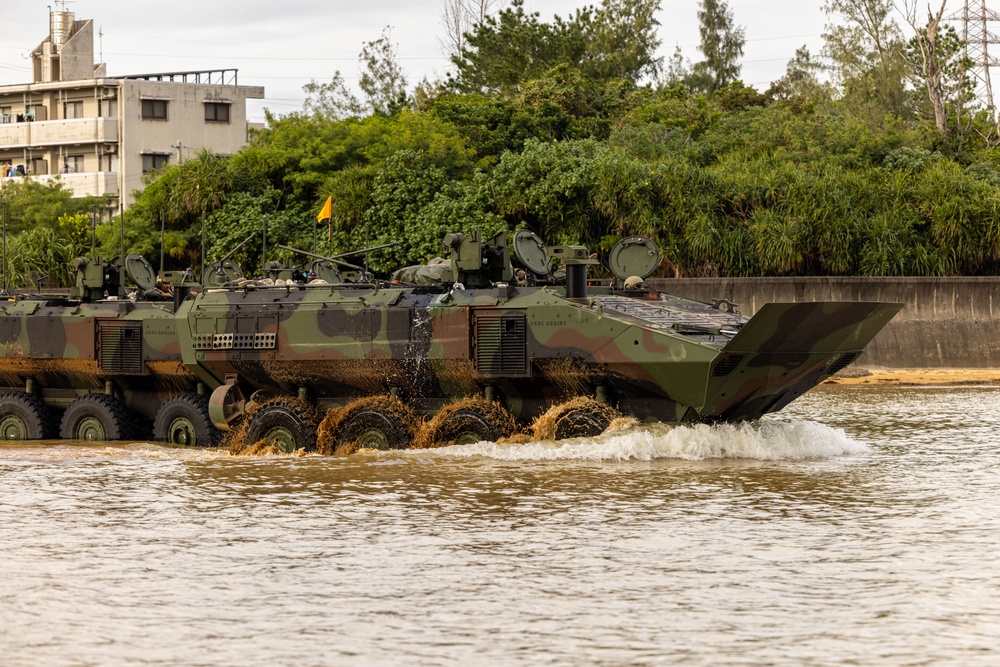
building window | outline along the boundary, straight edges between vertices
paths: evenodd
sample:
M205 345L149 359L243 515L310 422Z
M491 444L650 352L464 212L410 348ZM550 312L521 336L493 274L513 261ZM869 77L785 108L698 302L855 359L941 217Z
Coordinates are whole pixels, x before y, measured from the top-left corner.
M69 101L64 103L64 119L72 119L83 118L83 101Z
M148 119L167 120L167 101L161 100L142 100L142 119Z
M99 103L99 115L103 118L111 118L116 116L116 109L117 107L115 99L102 99Z
M209 122L230 123L230 103L205 103L205 121Z
M105 172L112 172L117 173L119 162L117 154L105 154L101 156L101 166L100 171Z
M80 173L84 171L84 156L80 155L73 155L69 156L66 156L61 170L62 173Z
M168 162L169 154L143 154L142 156L143 172L146 173L164 167Z

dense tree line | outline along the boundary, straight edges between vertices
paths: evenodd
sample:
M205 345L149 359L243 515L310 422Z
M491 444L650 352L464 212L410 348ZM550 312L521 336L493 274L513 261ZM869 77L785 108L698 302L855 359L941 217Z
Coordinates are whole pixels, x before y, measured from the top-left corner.
M329 84L310 83L303 112L271 117L244 149L228 157L205 151L153 174L126 216L128 249L158 256L162 221L169 268L197 266L202 225L208 232L208 259L216 259L267 224L269 240L331 254L394 241L401 244L371 255L371 267L380 272L440 255L447 231L532 229L550 243L582 244L605 253L624 235L647 234L661 246L663 276L854 275L995 275L1000 273L1000 142L991 110L976 109L959 39L931 13L923 25L915 12L908 13L910 39L894 21L890 0L829 0L824 53L814 56L803 47L794 54L783 77L762 93L738 80L745 37L725 1L701 0L702 60L691 64L678 52L665 63L656 57L658 0L608 0L545 23L517 2L477 21L451 45L454 71L448 80L422 83L408 93L388 33L364 46L360 59L366 80L360 100L347 90L338 71ZM90 244L86 202L55 210L39 225L21 222L21 229L47 229L81 253ZM259 233L234 257L249 269L262 263ZM117 226L104 224L96 234L106 256L117 255ZM333 202L333 220L316 228L315 216L328 196Z

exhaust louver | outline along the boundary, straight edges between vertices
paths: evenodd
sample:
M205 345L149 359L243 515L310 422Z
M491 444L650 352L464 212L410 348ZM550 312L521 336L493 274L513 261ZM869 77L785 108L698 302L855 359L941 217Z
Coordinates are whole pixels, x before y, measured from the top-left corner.
M106 373L127 374L144 374L145 370L142 357L142 323L137 321L115 321L98 322L98 353L99 370Z
M500 316L494 315L477 315L475 319L475 350L476 368L479 373L485 375L498 375L513 376L528 374L527 352L526 319L522 314Z

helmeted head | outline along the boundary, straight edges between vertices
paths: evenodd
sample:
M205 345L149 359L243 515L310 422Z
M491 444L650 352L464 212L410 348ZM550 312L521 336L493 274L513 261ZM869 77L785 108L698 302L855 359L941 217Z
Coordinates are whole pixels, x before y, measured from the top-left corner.
M645 286L643 278L634 275L627 278L624 282L624 286L626 290L634 290L643 289Z

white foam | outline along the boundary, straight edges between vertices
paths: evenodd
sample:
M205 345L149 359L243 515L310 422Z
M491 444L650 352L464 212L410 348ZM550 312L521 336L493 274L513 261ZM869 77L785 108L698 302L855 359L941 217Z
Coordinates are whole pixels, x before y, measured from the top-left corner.
M479 456L501 460L577 460L610 461L669 459L695 460L718 459L783 460L819 459L870 452L868 446L852 439L841 429L805 420L768 420L756 423L678 426L658 424L610 432L594 438L577 438L560 441L542 441L523 444L499 444L487 442L429 450L418 450L421 455L433 453L445 456L466 457Z

